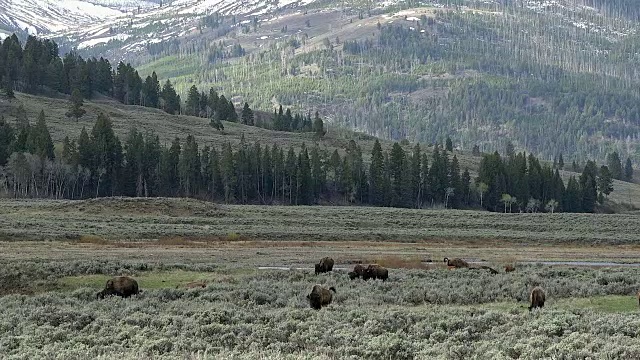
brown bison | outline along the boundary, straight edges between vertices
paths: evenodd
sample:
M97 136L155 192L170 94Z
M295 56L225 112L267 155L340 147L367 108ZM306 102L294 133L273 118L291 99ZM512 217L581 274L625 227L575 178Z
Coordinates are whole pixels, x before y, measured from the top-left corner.
M530 311L535 308L540 308L544 307L545 299L545 293L543 289L539 287L536 287L531 291L530 296L530 302L529 311Z
M332 301L333 296L336 292L335 286L328 289L325 288L320 285L314 285L311 292L307 297L309 301L311 308L319 310L323 306L329 305Z
M488 266L480 266L480 269L489 270L490 273L494 275L498 274L498 271Z
M385 268L379 265L375 264L370 264L366 269L363 275L362 276L364 280L373 279L380 279L384 281L389 278L388 277L388 270Z
M507 273L515 271L515 267L512 265L506 265L505 268L505 272Z
M469 266L469 264L465 261L461 259L457 258L451 259L451 260L445 256L444 261L447 265L448 266L458 268L468 268Z
M334 261L333 259L328 257L323 257L318 264L315 264L315 274L324 273L332 271L333 265L334 265Z
M127 298L132 295L137 295L139 292L138 283L134 279L124 276L119 277L115 277L107 281L105 287L102 291L98 292L96 296L98 299L102 299L106 296L110 296L115 295Z
M357 264L356 266L355 264L353 271L348 273L351 280L353 280L356 278L363 277L366 270L366 269L363 265L359 264Z

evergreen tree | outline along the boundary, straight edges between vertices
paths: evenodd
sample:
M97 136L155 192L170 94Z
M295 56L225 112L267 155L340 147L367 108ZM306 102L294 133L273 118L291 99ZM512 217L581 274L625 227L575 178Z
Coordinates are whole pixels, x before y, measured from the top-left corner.
M161 91L159 82L156 74L154 70L151 76L147 76L144 83L143 88L143 94L144 102L142 105L149 107L158 108L159 106L159 100Z
M625 166L624 172L625 176L624 177L625 181L631 182L633 178L633 169L631 159L628 157L626 161Z
M613 180L612 175L607 166L604 165L600 167L598 176L597 181L597 187L599 192L607 196L613 191Z
M407 207L407 195L408 191L407 186L408 179L406 179L406 155L403 149L398 143L394 143L390 155L390 164L391 190L391 206L396 207Z
M463 203L467 206L471 204L471 177L468 169L465 169L461 177L461 187L462 191L461 195Z
M303 143L302 148L298 155L297 173L296 177L297 183L297 204L304 205L309 205L312 203L313 197L312 181L310 161L306 147L305 147Z
M582 194L579 183L576 180L574 176L570 176L563 200L563 209L567 212L582 212L582 203L581 198Z
M238 116L233 103L232 101L228 101L228 109L226 113L227 115L227 121L232 122L238 122Z
M385 176L384 157L381 146L377 138L372 149L371 160L369 171L369 200L372 205L381 206L386 205L385 196L385 191L384 180Z
M563 157L562 153L559 154L558 163L558 169L562 170L563 169L565 164L564 163Z
M209 167L211 172L210 176L211 180L211 185L210 190L212 199L216 200L215 199L224 196L224 187L222 178L222 174L220 166L220 162L218 153L214 147L210 153L209 157L210 165Z
M508 141L506 145L505 156L510 159L511 157L512 159L515 155L515 148L512 142L510 141Z
M201 179L201 163L197 144L194 137L192 135L188 135L185 142L179 161L179 168L180 182L183 194L188 197L196 195L199 193L199 186Z
M450 137L447 137L446 140L445 147L446 151L451 152L453 151L453 146L452 141Z
M319 150L316 145L312 150L310 155L311 167L312 184L314 199L315 202L319 201L320 195L324 190L325 188L326 179L326 175L323 168ZM265 156L269 153L266 151Z
M170 114L174 114L180 110L180 98L177 94L170 81L171 80L167 80L163 87L161 95L163 106L162 104L162 109L166 112Z
M409 178L409 198L414 207L418 208L420 204L421 190L422 189L421 185L422 177L421 179L422 171L421 173L422 158L421 149L419 144L416 144L413 149L413 152L409 160L408 176Z
M223 187L224 191L224 195L225 203L229 203L233 201L235 195L236 183L236 177L234 165L234 158L230 143L226 143L223 147L222 151L221 162L221 169Z
M472 151L472 155L475 156L480 156L481 154L479 147L476 143L473 147Z
M579 183L581 192L581 199L582 211L590 213L594 211L597 198L597 169L596 164L592 161L588 161L579 179Z
M192 85L188 93L188 94L185 106L185 111L186 115L199 116L200 102L200 94L196 86Z
M318 112L316 110L315 117L313 123L313 131L316 135L319 138L323 138L326 133L326 131L324 127L324 123L322 119L320 117Z
M65 115L70 118L75 118L76 122L78 122L79 118L83 116L87 112L83 107L84 104L81 92L78 89L74 89L71 96L70 102L70 106L69 110Z
M63 141L62 157L62 161L66 164L70 165L74 169L76 168L79 162L79 156L75 139L74 141L70 141L69 137L66 135Z
M78 161L79 165L86 169L88 169L93 173L95 172L95 168L94 161L97 157L96 157L93 144L90 139L85 127L83 127L81 131L80 135L78 139Z
M180 185L179 168L181 149L180 139L176 137L172 142L169 149L164 149L161 156L160 166L161 172L160 179L161 187L161 192L167 196L175 196L179 194Z
M610 153L612 154L607 155L607 165L610 172L613 178L619 180L623 180L623 170L621 160L617 152Z
M127 196L137 196L139 197L144 195L144 161L145 153L143 134L132 127L125 141L124 168L121 184L121 191Z
M50 134L46 125L46 121L44 111L41 110L34 128L29 132L29 136L27 142L27 148L34 154L38 156L42 159L54 159L54 146Z
M242 123L246 125L253 126L254 124L254 115L247 102L246 101L242 110L241 117Z
M3 116L0 116L0 166L4 166L7 162L8 159L11 153L11 147L15 139L15 134L13 129L10 124L6 122Z
M451 208L459 208L461 203L464 190L460 172L460 168L458 160L455 154L452 159L451 164L449 168L449 186L453 191L452 197L450 197L448 202Z
M122 146L119 140L114 134L111 121L108 116L103 113L99 113L95 124L91 133L91 141L95 158L94 162L97 171L96 192L96 196L111 196L115 195L118 189L118 182L120 178L122 162L123 161Z

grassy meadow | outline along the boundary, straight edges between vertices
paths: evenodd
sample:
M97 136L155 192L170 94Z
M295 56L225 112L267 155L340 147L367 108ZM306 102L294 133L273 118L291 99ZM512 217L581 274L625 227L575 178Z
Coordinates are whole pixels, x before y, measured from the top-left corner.
M78 201L1 200L0 208L0 357L10 359L114 359L445 359L640 358L640 320L636 293L640 287L640 267L542 265L545 260L640 262L640 246L633 241L639 225L632 215L524 214L509 215L464 211L421 211L377 208L228 206L184 199L110 199ZM110 276L129 275L137 280L143 293L128 299L112 298L97 300L95 296ZM347 273L356 263L375 263L388 267L390 274L388 282L349 280ZM314 283L337 288L332 304L318 311L310 309L306 297ZM497 276L478 268L450 270L440 260L447 255L483 263L499 270ZM528 292L535 286L542 286L548 295L544 309L528 312ZM336 260L333 273L313 275L313 264L326 255ZM203 280L207 285L205 289L185 289L186 283ZM507 263L516 265L515 272L505 273Z

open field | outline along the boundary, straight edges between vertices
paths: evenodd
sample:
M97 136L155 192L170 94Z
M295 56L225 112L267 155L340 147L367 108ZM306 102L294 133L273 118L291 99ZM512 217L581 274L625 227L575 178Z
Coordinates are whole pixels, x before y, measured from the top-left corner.
M509 214L469 211L423 210L365 207L344 207L314 206L306 207L221 205L189 199L165 198L105 198L79 201L27 200L0 200L0 237L11 240L67 239L77 240L84 236L92 236L114 241L132 240L137 241L175 238L204 241L271 240L358 240L396 242L430 242L438 240L493 241L505 241L523 244L636 244L640 230L640 222L635 214Z
M465 211L423 211L377 208L227 206L185 199L105 199L82 201L0 200L0 357L11 359L59 358L64 359L108 358L137 359L439 359L640 358L640 324L636 294L640 286L640 267L543 265L535 263L550 260L640 263L640 245L636 243L639 223L634 215L523 214L507 215ZM144 292L129 299L113 298L97 300L95 296L110 276L127 275L135 278ZM357 263L375 263L389 268L389 281L350 281L347 272ZM319 311L310 308L305 297L315 283L337 288L333 303ZM440 261L446 256L482 262L498 270L497 276L478 268L450 270ZM533 286L542 286L547 291L547 301L542 311L527 312L528 294ZM326 255L336 260L333 273L313 275L313 264ZM208 284L205 289L185 289L186 283L198 280ZM516 272L504 273L505 264L516 264Z
M420 261L411 245L346 242L321 242L306 247L302 241L230 242L207 246L131 243L127 247L110 244L55 242L0 242L0 355L10 359L59 358L188 359L447 359L470 358L482 359L587 357L598 358L635 358L640 357L638 307L634 294L640 286L640 268L579 268L516 264L517 271L505 274L498 259L490 264L501 271L497 276L475 269L449 270L440 263L416 266ZM137 279L144 293L129 299L111 298L96 301L95 294L112 275L128 275ZM388 282L349 280L345 268L357 262L379 261L391 270ZM305 297L316 282L338 288L333 303L319 311L310 309ZM528 290L537 284L545 288L549 297L544 309L530 313L526 310ZM338 263L333 273L315 276L310 266L324 255L333 256ZM184 284L197 279L208 283L205 289L184 290ZM282 270L259 270L264 265L282 265L304 269ZM429 252L450 255L446 243L431 247ZM465 253L473 257L491 249L487 243L484 249L467 248ZM505 247L493 253L514 253L522 247ZM544 255L549 255L565 246L548 246ZM572 252L555 256L574 260ZM607 246L595 247L607 254Z

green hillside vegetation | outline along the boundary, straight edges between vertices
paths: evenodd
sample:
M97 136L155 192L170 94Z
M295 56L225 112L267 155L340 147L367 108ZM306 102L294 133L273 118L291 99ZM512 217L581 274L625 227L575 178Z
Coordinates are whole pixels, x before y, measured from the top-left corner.
M469 150L476 143L485 151L502 150L510 138L520 148L530 151L549 161L562 152L568 161L575 159L582 162L591 157L602 160L614 150L638 164L638 133L640 129L640 88L635 74L638 24L636 12L624 1L584 3L595 6L596 10L569 4L544 6L518 1L494 4L471 1L448 1L446 8L412 6L410 2L383 10L362 11L357 9L290 14L282 19L263 23L246 31L228 33L221 37L204 28L202 36L237 43L247 50L247 56L214 62L207 61L196 41L179 42L178 48L195 47L194 51L171 55L171 62L161 57L139 67L142 74L155 70L160 78L171 77L179 91L184 91L194 83L215 87L265 110L272 109L274 104L319 109L322 115L334 122L390 139L408 139L431 143L452 136L455 146ZM183 72L177 65L190 64Z

